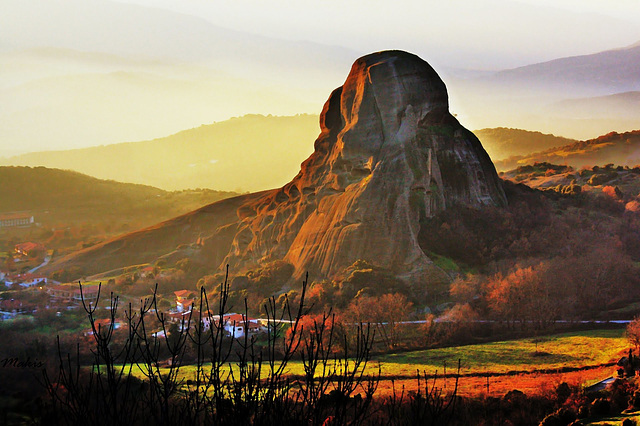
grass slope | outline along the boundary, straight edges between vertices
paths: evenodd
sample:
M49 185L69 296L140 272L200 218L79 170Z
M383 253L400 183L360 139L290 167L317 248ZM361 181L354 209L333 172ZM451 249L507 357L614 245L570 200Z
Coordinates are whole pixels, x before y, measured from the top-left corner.
M592 330L550 335L539 338L538 350L549 355L535 356L536 346L531 338L472 345L451 347L382 355L373 358L368 373L375 374L378 362L381 367L380 394L391 393L393 379L398 389L403 386L408 390L417 387L416 372L431 374L442 374L445 361L448 374L455 374L458 359L462 360L460 384L463 395L482 393L488 376L496 375L489 379L489 393L503 393L511 389L541 390L548 383L550 388L564 380L586 384L590 384L612 374L614 368L600 366L615 360L628 349L628 342L622 329L607 330ZM297 376L305 374L301 361L291 361L288 365L286 374ZM181 378L191 379L195 372L195 367L187 365L180 369ZM566 367L572 368L595 367L584 371L561 372ZM446 384L452 388L454 380L448 377ZM143 379L142 372L136 371L136 375Z
M442 372L445 361L451 373L459 358L461 362L461 374L470 374L522 372L537 370L559 369L565 367L577 368L608 363L620 352L628 349L628 343L622 330L592 330L540 337L536 347L535 339L523 339L464 346L459 346L385 355L379 358L384 376L402 376L413 375L418 370L433 374L437 371Z

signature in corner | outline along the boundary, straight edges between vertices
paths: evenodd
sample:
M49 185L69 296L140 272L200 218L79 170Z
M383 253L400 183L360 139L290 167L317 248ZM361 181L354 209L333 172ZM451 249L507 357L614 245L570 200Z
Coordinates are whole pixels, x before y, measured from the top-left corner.
M11 367L9 368L41 368L45 365L43 361L40 361L36 359L32 361L29 356L25 361L15 357L8 357L0 360L0 366L3 368Z

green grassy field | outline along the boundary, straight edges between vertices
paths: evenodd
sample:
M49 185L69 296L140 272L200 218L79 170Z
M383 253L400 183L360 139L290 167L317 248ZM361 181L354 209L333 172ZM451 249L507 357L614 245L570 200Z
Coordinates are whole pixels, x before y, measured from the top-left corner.
M378 358L385 376L401 376L414 375L416 370L425 371L429 373L442 372L445 361L449 371L457 365L457 360L461 359L461 374L484 373L504 373L512 371L522 372L545 369L555 369L565 367L578 367L608 363L619 353L628 349L629 345L621 328L616 330L595 330L567 333L542 337L538 338L537 351L535 342L532 338L465 346L451 347L385 355Z
M382 378L414 377L417 370L431 374L442 373L446 362L448 373L455 373L459 358L461 362L461 374L524 372L572 367L576 368L604 364L614 360L628 349L629 345L622 328L613 330L595 330L558 334L538 338L537 351L535 341L530 338L473 345L442 348L383 355L373 358L370 373L376 373L378 364L381 366ZM287 367L286 374L297 375L304 375L303 364L299 361L291 361ZM195 367L186 364L180 368L181 376L187 379L194 378ZM267 375L267 369L263 367L263 373ZM141 372L135 374L140 377Z

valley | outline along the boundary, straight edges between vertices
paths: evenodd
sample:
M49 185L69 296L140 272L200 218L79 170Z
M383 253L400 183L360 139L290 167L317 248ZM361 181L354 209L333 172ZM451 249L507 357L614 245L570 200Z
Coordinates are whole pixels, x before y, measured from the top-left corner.
M11 166L0 167L0 340L14 343L2 346L4 392L17 382L16 399L0 399L13 415L27 414L19 404L37 404L26 395L34 385L29 366L43 364L44 392L64 405L47 408L77 421L103 415L119 423L124 412L162 412L175 422L179 412L210 416L223 424L289 415L319 425L329 418L386 420L416 418L436 424L443 415L455 424L544 423L546 418L580 419L585 422L640 409L636 381L640 298L640 173L634 158L637 130L580 141L544 133L502 127L471 132L450 112L447 88L433 67L414 54L391 49L357 58L343 84L331 92L320 114L283 117L248 115L153 140L66 151L23 154L6 160ZM86 413L82 394L103 396L96 412ZM606 391L591 391L588 386L609 376L619 377ZM136 183L100 179L69 170L80 166L94 175ZM132 388L151 399L125 397ZM73 363L61 355L75 351Z

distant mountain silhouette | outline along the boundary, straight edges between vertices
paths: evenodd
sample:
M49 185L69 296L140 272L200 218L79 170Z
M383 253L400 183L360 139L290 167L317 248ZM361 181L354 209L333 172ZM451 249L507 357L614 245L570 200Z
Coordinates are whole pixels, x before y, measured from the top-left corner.
M14 211L27 211L35 216L36 221L50 227L55 225L74 226L84 223L100 224L109 223L116 225L143 226L167 219L206 204L235 195L235 193L216 191L186 191L177 193L165 191L149 186L98 179L72 171L38 167L0 167L0 213Z
M476 78L455 79L454 93L465 116L476 128L503 126L538 130L544 133L567 136L577 139L587 139L612 131L624 132L638 128L637 119L640 109L634 93L640 91L640 43L620 49L609 50L589 55L573 56L483 75Z
M633 122L638 123L638 117L640 117L640 91L630 91L603 96L568 99L557 102L549 106L549 113L560 116L575 117L579 119L595 119L613 121L618 120L622 122ZM613 124L612 129L618 128ZM640 123L636 125L640 127Z
M190 188L205 188L230 191L254 191L281 186L293 177L312 146L311 141L317 134L318 115L302 115L286 117L249 115L184 131L173 135L148 141L124 143L73 150L40 152L25 154L0 161L0 164L13 165L42 166L73 170L100 178L150 185L167 190L178 190Z
M578 141L575 140L539 132L499 127L501 128L487 128L474 131L474 134L479 138L488 154L494 162L514 156L521 156L555 147L571 144Z
M567 165L576 168L587 166L604 165L610 163L621 166L635 166L640 164L640 130L622 133L613 132L593 139L582 141L577 141L571 144L521 156L517 156L495 162L497 169L507 171L519 166L545 162L553 164Z
M637 90L640 90L640 47L640 43L625 48L609 50L594 54L568 57L499 72L488 78L488 80L498 82L511 88L526 90L560 91L562 93L574 93L579 90L583 94L592 96Z

